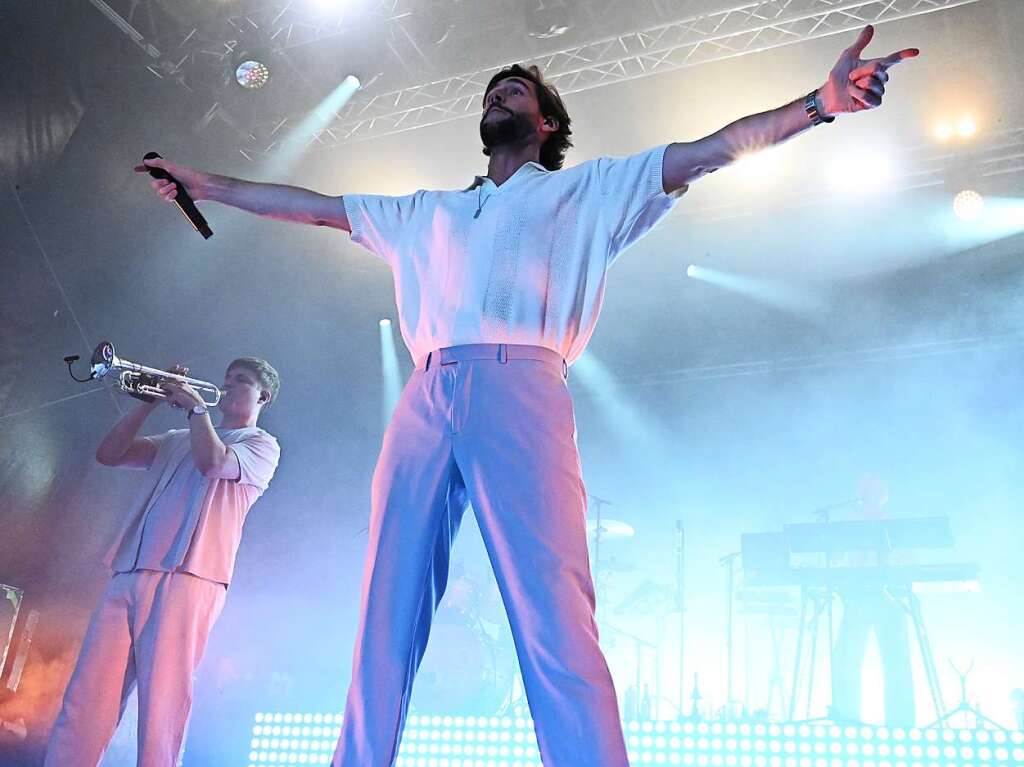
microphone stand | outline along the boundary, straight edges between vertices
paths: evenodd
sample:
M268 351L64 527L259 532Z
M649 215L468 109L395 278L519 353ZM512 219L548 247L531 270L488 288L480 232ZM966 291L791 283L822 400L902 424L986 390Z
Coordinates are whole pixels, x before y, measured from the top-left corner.
M602 580L601 565L601 542L603 530L602 523L602 510L605 505L612 505L610 501L603 499L592 494L587 495L593 505L595 512L594 544L592 568L595 583L596 599L595 616L596 620L604 600L605 590Z
M830 572L832 565L832 547L831 540L827 538L828 542L825 553L826 587L825 597L827 614L828 658L830 709L832 704L831 699L833 692L833 661L832 656L834 649L834 594ZM835 508L847 505L849 501L839 504L835 504L821 508L813 512L821 524L827 525L831 524L831 511ZM812 692L808 692L808 709L811 704L810 697Z
M722 557L718 561L719 565L727 568L727 589L726 593L727 607L727 637L726 641L727 661L727 683L725 711L728 720L733 720L733 610L734 594L735 560L740 556L742 552L733 552Z
M831 700L834 687L833 676L834 628L834 607L835 591L832 584L832 580L828 571L832 569L833 557L831 537L826 536L827 544L825 549L826 591L825 589L828 648L827 658L828 664L829 696L830 700L829 709L830 713L835 701ZM840 502L820 507L811 512L812 516L816 517L820 523L827 526L831 524L831 512L837 509L860 503L860 498L851 498ZM810 717L811 698L813 690L813 680L808 687L807 716ZM814 672L812 668L809 673L812 681Z
M684 661L685 655L685 643L684 639L685 619L685 593L684 589L685 581L684 565L685 549L685 533L682 520L677 518L676 525L676 542L675 546L676 558L676 599L679 616L678 663L678 717L681 721L684 717L685 687Z

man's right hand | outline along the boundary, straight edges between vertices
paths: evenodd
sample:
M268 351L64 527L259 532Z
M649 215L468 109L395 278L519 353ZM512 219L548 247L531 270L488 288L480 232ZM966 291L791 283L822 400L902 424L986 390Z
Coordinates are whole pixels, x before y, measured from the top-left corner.
M143 165L135 166L134 171L141 173L148 173L150 168L159 168L165 170L183 185L191 198L195 201L206 199L206 178L207 174L188 167L169 162L162 158L143 160ZM165 179L152 178L149 185L167 202L172 202L178 195L178 185Z

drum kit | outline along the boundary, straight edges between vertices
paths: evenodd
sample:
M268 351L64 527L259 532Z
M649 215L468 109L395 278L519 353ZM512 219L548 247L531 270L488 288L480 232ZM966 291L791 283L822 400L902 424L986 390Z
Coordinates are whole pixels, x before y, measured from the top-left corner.
M418 673L411 697L411 711L421 715L455 714L483 716L525 715L527 708L510 628L497 586L493 579L475 576L459 563L454 563L449 582L431 627L429 644ZM593 576L600 606L610 581L618 575L636 572L637 566L608 552L610 547L617 547L633 538L636 532L632 525L620 520L607 518L601 512L609 502L590 496L591 515L586 524ZM659 616L659 620L681 606L681 593L646 581L613 610L617 618L638 614ZM619 629L599 614L598 619L602 635L611 644L622 642L635 649L636 683L626 691L627 710L631 705L637 714L648 699L646 691L641 696L640 671L641 655L649 652L654 645Z
M449 576L449 582L432 624L427 652L417 675L411 698L411 710L422 715L465 714L485 716L497 715L508 710L514 699L513 688L518 669L509 626L496 584L471 575L461 563L455 563Z

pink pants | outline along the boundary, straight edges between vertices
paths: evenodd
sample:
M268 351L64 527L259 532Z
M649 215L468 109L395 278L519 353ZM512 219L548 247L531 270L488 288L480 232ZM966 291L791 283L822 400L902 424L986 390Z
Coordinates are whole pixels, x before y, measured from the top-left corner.
M226 590L223 585L188 574L144 570L114 574L94 613L49 742L44 767L97 767L113 735L130 694L138 684L138 767L173 767L177 762L192 700L193 673L203 654L209 633L223 606Z
M433 614L446 586L450 549L467 504L471 501L510 621L543 763L549 767L624 767L628 764L612 680L598 643L585 525L585 495L576 443L572 402L565 383L563 358L551 350L530 346L474 345L440 350L422 361L408 382L386 433L373 481L368 556L365 569L359 632L342 730L333 764L337 767L390 767L396 758L414 676L424 651Z

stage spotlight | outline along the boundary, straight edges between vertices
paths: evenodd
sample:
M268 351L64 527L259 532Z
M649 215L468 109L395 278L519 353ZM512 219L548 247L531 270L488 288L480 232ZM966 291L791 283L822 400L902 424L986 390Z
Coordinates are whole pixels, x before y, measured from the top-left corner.
M572 365L574 379L586 393L597 405L615 435L615 439L621 444L643 445L657 453L663 437L662 424L653 417L620 382L612 370L588 351L580 355Z
M398 401L401 389L401 377L398 356L390 318L381 318L379 322L379 329L382 372L382 428L386 428Z
M973 221L978 219L982 214L984 207L984 197L976 191L971 189L964 189L955 196L953 203L954 214L960 219L964 221Z
M937 140L941 142L949 141L954 136L954 129L952 124L948 120L943 120L936 123L934 130L934 134Z
M298 163L306 150L334 120L352 97L362 87L359 78L351 74L345 77L313 110L295 124L291 124L278 143L273 155L266 164L266 174L270 176L290 173Z
M235 78L239 85L250 90L260 89L266 85L270 78L270 70L268 66L260 61L249 59L239 64L235 71Z
M944 143L954 139L965 140L973 138L977 134L978 128L976 120L969 114L963 114L957 119L944 118L936 123L934 129L934 135L937 140Z
M686 270L687 276L708 284L745 296L758 302L798 316L819 316L827 307L821 297L813 291L782 281L773 280L689 264Z
M960 138L965 139L973 137L977 131L977 126L975 120L970 116L963 116L958 121L956 127L957 134Z

